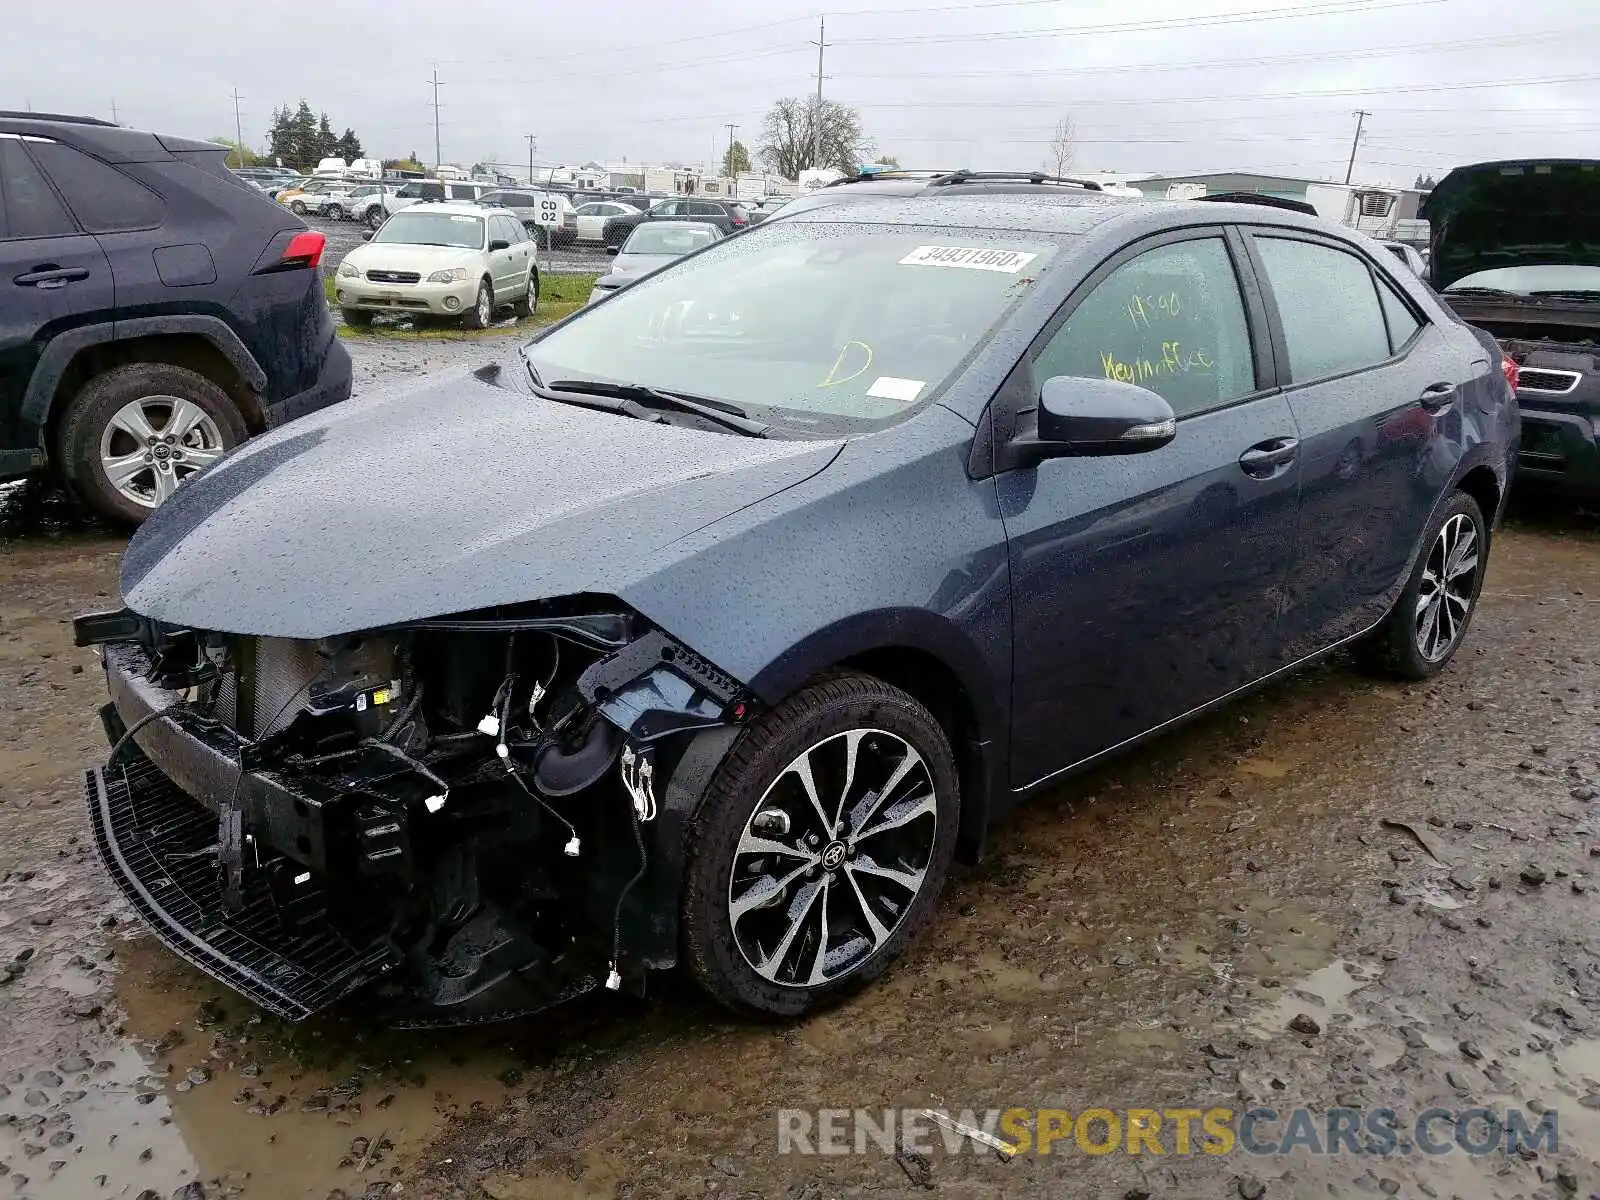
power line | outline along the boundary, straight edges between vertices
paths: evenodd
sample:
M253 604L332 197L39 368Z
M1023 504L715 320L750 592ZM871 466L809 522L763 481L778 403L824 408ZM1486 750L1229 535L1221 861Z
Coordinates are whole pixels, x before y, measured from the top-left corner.
M1396 85L1377 87L1326 89L1316 91L1285 93L1254 93L1187 96L1102 97L1070 101L1062 99L1011 101L993 101L973 99L897 101L889 102L850 102L855 108L919 108L942 107L978 108L1058 108L1067 103L1096 106L1119 104L1158 104L1239 101L1311 100L1331 97L1455 91L1507 87L1544 86L1571 83L1591 83L1600 80L1600 73L1527 79L1508 79L1449 84L1421 85Z
M1342 15L1359 15L1371 12L1427 6L1452 2L1448 0L1387 0L1383 4L1355 3L1351 0L1333 0L1332 4L1261 10L1194 17L1155 18L1111 24L1057 26L1031 30L872 37L844 39L835 44L842 46L909 44L932 44L955 41L959 42L1021 40L1069 35L1078 37L1097 34L1160 31Z
M1102 76L1112 69L1117 74L1205 69L1249 68L1403 55L1420 51L1499 50L1509 45L1551 40L1564 40L1600 31L1600 24L1578 28L1441 42L1427 42L1348 50L1273 56L1141 63L1118 63L1113 69L1105 66L1026 69L1007 68L967 71L938 71L939 79ZM927 78L929 71L907 72L843 72L839 77L853 79L884 79Z

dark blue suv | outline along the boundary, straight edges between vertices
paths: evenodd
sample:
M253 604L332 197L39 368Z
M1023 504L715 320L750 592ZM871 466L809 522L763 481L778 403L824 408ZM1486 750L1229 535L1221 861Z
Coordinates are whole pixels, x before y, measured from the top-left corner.
M925 923L956 854L977 857L994 818L1066 774L1347 645L1369 666L1416 680L1444 669L1466 636L1515 454L1519 418L1501 354L1370 239L1311 217L1245 204L1112 202L1084 188L1054 194L882 197L803 211L688 256L542 333L516 362L335 408L256 441L186 487L133 538L122 568L126 610L79 619L78 638L105 646L111 763L87 777L87 801L108 870L168 945L276 1012L301 1017L363 987L410 1019L481 1019L536 1007L682 962L710 993L738 1009L792 1016L877 977Z
M0 430L0 480L48 467L92 508L115 520L136 524L192 474L256 432L349 397L351 360L336 338L319 277L324 238L225 169L224 146L140 132L85 118L0 112Z

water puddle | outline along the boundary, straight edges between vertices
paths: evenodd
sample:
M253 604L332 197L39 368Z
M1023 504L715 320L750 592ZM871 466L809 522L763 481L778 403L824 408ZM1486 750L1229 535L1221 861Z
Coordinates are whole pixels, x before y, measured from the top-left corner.
M333 1186L357 1196L374 1182L388 1178L442 1130L449 1117L493 1112L519 1077L510 1051L472 1034L446 1036L380 1032L326 1022L284 1027L175 963L158 947L145 941L129 949L116 996L127 1013L121 1041L100 1030L101 1038L59 1058L52 1067L11 1072L0 1100L0 1157L28 1179L20 1193L45 1200L132 1196L152 1187L161 1197L194 1180L264 1196L325 1196ZM55 971L51 982L60 988L72 983L70 971Z
M1325 1028L1336 1022L1358 1029L1367 1023L1364 1017L1352 1010L1351 1000L1360 990L1381 979L1381 972L1372 967L1342 959L1335 959L1286 989L1277 1000L1252 1014L1246 1021L1246 1027L1259 1036L1270 1038L1288 1031L1290 1022L1303 1012Z

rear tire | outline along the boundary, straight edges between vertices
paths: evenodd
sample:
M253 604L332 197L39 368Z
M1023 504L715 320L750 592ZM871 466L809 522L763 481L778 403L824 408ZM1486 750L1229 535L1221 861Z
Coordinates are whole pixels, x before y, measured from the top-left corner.
M304 217L307 211L306 205L301 201L297 199L290 202L290 209L295 215Z
M385 211L379 206L375 205L367 211L365 223L369 229L376 231L382 224L386 215Z
M684 960L697 983L721 1003L746 1013L790 1017L836 1002L882 975L930 917L954 856L960 805L958 776L946 733L915 698L875 678L854 673L832 676L806 687L752 725L734 744L709 786L689 837L682 914ZM803 782L802 762L819 799L812 803Z
M327 220L336 221L341 221L345 219L345 213L342 205L335 203L326 207L321 215Z
M1358 665L1373 673L1416 681L1436 676L1451 661L1465 637L1480 594L1488 559L1489 529L1476 500L1459 491L1448 500L1426 529L1417 563L1404 591L1383 624L1354 647Z
M91 379L67 405L57 437L57 458L64 481L76 495L99 514L121 524L138 524L151 514L164 483L176 487L203 455L208 461L244 442L249 433L236 404L216 383L193 371L166 363L135 363L117 367ZM153 454L150 468L142 468L131 456L146 448L123 427L131 405L172 415L184 402L199 409L204 419L196 419L189 439L166 444L171 459L165 479L158 479ZM138 503L114 483L108 473L107 454L130 462L136 476L124 475L124 485L137 492L150 491L152 503ZM155 435L165 434L167 426L157 426L144 414Z

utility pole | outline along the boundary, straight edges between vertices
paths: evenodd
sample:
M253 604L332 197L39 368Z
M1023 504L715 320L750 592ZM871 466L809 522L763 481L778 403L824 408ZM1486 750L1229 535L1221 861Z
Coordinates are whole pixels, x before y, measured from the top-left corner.
M530 133L524 135L528 143L529 156L528 160L529 166L529 182L530 188L534 183L534 157L536 145L536 135Z
M434 110L435 138L435 168L437 173L442 163L442 158L440 146L440 128L438 90L440 85L436 65L432 73L432 81L433 97L432 106Z
M113 97L111 104L111 108L114 124L120 124L117 105Z
M240 113L240 95L236 87L233 91L232 96L234 102L236 121L236 147L239 161L238 166L242 168L245 164L243 160L244 148L242 137L242 121Z
M737 128L737 124L729 123L725 126L728 132L728 148L726 164L728 178L733 178L737 175L734 166L733 157L734 135Z
M827 46L825 38L825 15L819 17L819 37L814 44L818 47L818 58L815 106L813 114L813 167L820 167L822 155L822 130L823 70L824 52Z
M1345 185L1351 182L1354 162L1363 128L1364 119L1374 114L1366 110L1356 110L1357 123L1344 181Z

